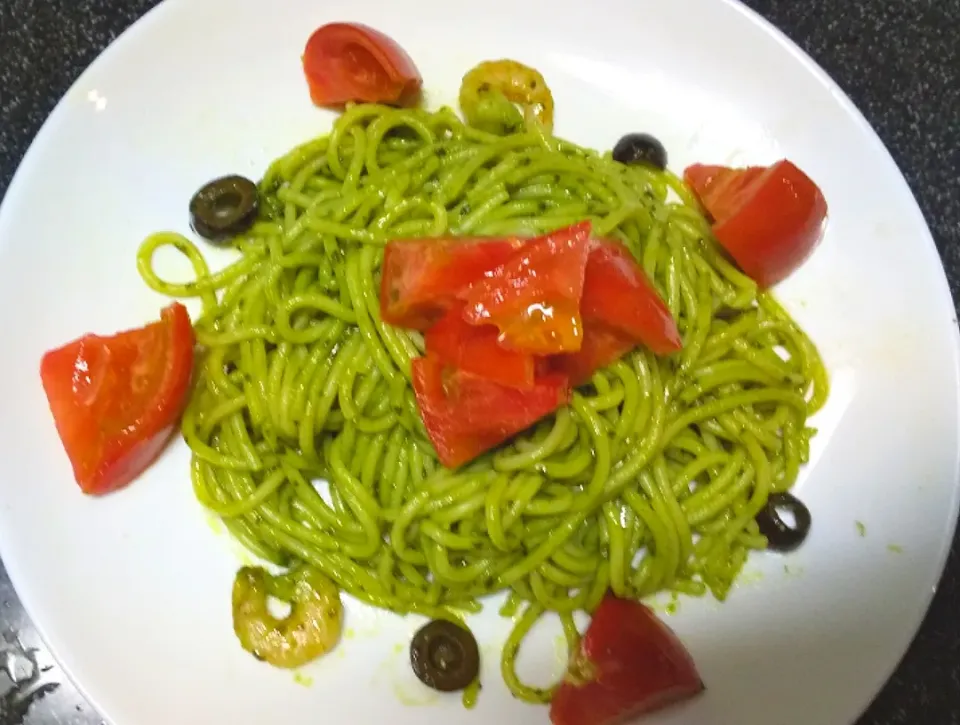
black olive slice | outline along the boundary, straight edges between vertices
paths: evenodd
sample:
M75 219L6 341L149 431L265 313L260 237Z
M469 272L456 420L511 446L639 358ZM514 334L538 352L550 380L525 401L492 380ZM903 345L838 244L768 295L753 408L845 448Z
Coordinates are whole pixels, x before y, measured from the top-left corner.
M612 155L614 160L627 165L646 164L661 170L665 170L667 165L667 152L662 143L652 135L645 133L631 133L622 137L613 148Z
M256 184L247 178L237 175L230 175L212 181L203 186L192 198L189 206L191 227L199 235L211 241L221 242L245 231L252 226L257 217L259 205L259 194Z
M790 493L775 493L770 495L766 505L755 518L761 533L768 539L768 549L781 552L791 551L799 547L808 536L812 522L811 512L802 502ZM790 526L781 515L781 511L791 513L794 523Z
M479 652L477 643L470 631L448 620L433 620L423 627L412 637L410 653L412 669L416 675L424 684L433 689L444 692L451 692L465 689L477 678L479 671Z

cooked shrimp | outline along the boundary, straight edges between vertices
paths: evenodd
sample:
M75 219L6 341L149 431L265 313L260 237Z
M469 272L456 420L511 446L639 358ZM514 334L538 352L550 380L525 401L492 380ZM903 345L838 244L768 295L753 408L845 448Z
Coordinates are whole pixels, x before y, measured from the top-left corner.
M307 569L299 573L293 583L290 600L291 610L286 617L278 619L271 614L268 608L268 598L274 577L260 567L244 567L238 572L233 586L232 601L234 630L243 648L259 659L280 668L296 668L330 651L339 640L342 620L342 605L336 584L318 572Z
M534 69L513 60L484 61L468 72L462 80L459 99L461 108L469 124L481 129L497 133L503 133L519 130L525 119L528 123L535 117L547 132L552 131L554 104L552 94L542 75ZM517 106L523 108L523 115L518 111Z

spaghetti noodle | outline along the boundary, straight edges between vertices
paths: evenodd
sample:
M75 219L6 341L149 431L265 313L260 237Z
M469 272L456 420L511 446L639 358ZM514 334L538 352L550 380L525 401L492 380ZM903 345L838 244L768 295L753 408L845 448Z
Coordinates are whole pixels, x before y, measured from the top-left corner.
M724 598L751 551L767 545L754 520L772 493L790 489L807 457L812 431L805 422L827 397L826 374L814 345L777 303L725 259L687 188L668 171L626 166L549 134L535 124L501 137L463 124L449 108L433 112L357 104L338 118L330 134L301 146L274 162L261 183L261 219L235 242L239 259L214 273L192 242L174 232L151 235L138 252L138 268L150 288L174 297L200 297L204 310L194 326L203 353L181 430L192 452L192 481L197 496L252 553L284 567L316 567L355 598L396 612L443 616L480 610L480 597L506 589L505 615L524 609L503 652L503 675L514 695L541 702L551 695L520 683L513 664L523 636L544 612L558 612L572 647L577 642L572 613L593 608L607 590L634 599L665 590ZM632 251L668 305L684 338L683 352L664 359L638 348L575 391L571 404L491 453L454 472L440 466L424 433L410 384L410 360L424 349L420 334L387 326L379 320L378 277L384 243L393 238L450 235L540 234L589 217L597 235L619 239ZM160 279L152 267L154 251L170 245L190 259L196 279L181 284Z

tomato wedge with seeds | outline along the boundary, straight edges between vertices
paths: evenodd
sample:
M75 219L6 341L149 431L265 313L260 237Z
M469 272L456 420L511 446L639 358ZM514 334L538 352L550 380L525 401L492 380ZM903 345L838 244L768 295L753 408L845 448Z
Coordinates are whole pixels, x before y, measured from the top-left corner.
M392 325L414 329L425 330L442 316L455 300L458 293L506 261L524 243L516 237L498 238L435 238L392 241L386 245L382 267L380 302L382 320Z
M125 486L146 469L159 455L170 438L187 400L194 358L194 333L188 313L183 305L175 303L162 310L160 320L141 328L106 337L89 334L45 354L40 365L41 378L55 424L81 490L89 494L102 494Z
M644 345L658 355L668 355L682 348L682 340L675 322L668 308L646 277L644 272L628 249L618 242L603 241L596 244L589 257L586 268L581 309L585 326L595 321L622 332L636 342Z
M425 337L427 355L435 357L442 362L466 372L509 387L524 389L532 389L534 382L534 356L504 348L498 342L498 330L491 326L472 326L463 319L463 304L452 306L445 316L427 330Z
M588 256L592 245L590 237L591 222L583 222L528 241L505 262L459 295L466 304L463 317L473 325L494 324L500 329L500 344L520 351L541 355L576 351L581 347L582 327L580 308Z
M569 379L572 386L576 387L588 382L596 371L612 364L635 347L637 343L623 332L600 323L590 322L585 323L581 349L574 353L557 355L549 358L549 368L553 371L565 374Z
M648 608L641 603L607 595L593 614L592 620L569 664L567 672L551 703L550 716L553 725L614 725L694 697L705 689L691 657L675 634Z
M412 59L393 39L381 32L360 23L331 23L318 28L307 41L302 58L302 64L313 102L319 106L339 106L351 101L372 103L405 104L415 99L422 85L422 79Z
M412 381L420 413L429 437L442 464L449 468L455 468L473 459L527 428L569 401L570 391L566 377L558 374L547 374L537 378L530 390L517 390L447 366L434 356L415 358L412 362Z
M828 209L823 193L804 172L788 160L782 160L767 168L757 167L738 169L715 166L694 165L685 170L684 179L693 190L714 222L713 231L716 238L744 272L765 288L782 281L806 260L820 241Z

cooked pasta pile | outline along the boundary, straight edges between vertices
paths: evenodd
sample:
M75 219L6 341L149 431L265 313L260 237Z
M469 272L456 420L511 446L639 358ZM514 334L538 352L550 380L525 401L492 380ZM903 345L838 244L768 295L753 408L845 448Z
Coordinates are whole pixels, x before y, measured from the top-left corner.
M696 203L676 176L647 167L628 167L532 127L501 137L464 125L449 108L434 112L357 104L338 118L330 135L309 142L274 162L261 183L261 220L234 241L240 258L214 273L192 241L169 232L147 238L138 256L139 270L151 288L175 297L200 297L204 311L194 326L203 353L182 431L193 453L192 478L197 496L253 554L285 567L314 566L359 600L397 612L441 616L479 610L481 596L507 590L506 614L524 608L503 654L505 677L515 695L533 701L550 697L520 682L512 665L522 637L544 612L559 612L571 642L576 641L573 612L592 609L607 590L634 599L665 590L724 598L751 550L766 547L754 519L772 493L790 489L809 453L807 417L821 406L827 394L826 374L814 345L773 299L730 264L717 247ZM505 445L455 472L440 466L424 432L410 383L410 360L424 351L421 334L384 325L379 316L379 269L386 241L407 236L540 234L584 219L592 219L595 235L619 239L632 251L666 302L683 336L683 351L664 359L638 348L575 391L571 404ZM152 268L153 253L167 244L187 255L197 278L185 284L161 280Z

